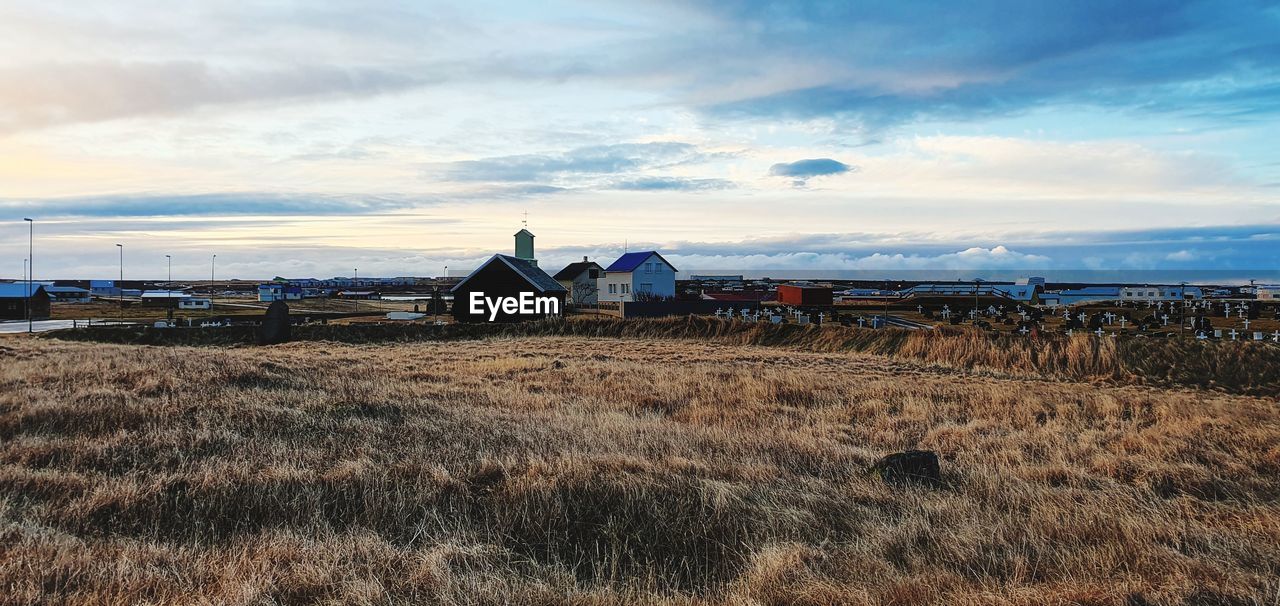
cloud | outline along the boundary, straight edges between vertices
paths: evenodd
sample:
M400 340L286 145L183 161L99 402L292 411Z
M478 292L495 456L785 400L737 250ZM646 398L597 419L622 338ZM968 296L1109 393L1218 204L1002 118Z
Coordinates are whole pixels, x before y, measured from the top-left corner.
M735 186L733 182L721 179L692 179L669 177L644 177L636 179L616 182L609 187L612 189L628 191L687 191L691 192L730 189Z
M654 142L614 144L581 147L560 153L513 155L454 162L446 167L445 174L455 181L495 181L528 182L574 175L609 175L652 168L667 167L701 161L708 157L691 144L678 142Z
M381 196L348 197L329 195L290 195L263 193L212 193L208 194L173 195L148 194L74 197L31 201L0 200L0 209L16 214L33 215L43 218L78 217L154 217L177 216L268 216L291 215L352 215L389 212L428 205L433 201L419 198L396 198Z
M100 121L144 115L169 114L210 106L328 97L366 96L405 89L427 83L421 76L378 68L299 64L286 66L221 67L198 61L164 61L134 62L105 61L32 65L14 68L0 68L0 132L10 132L67 123Z
M801 160L789 163L778 163L771 166L769 174L773 176L780 176L793 178L793 185L802 186L806 184L808 179L813 177L840 174L857 170L857 168L829 158L820 158Z
M1149 0L1121 3L1029 3L981 0L939 19L937 3L913 1L870 7L862 3L727 3L704 6L704 12L719 21L719 31L701 36L698 43L722 75L703 78L705 88L693 85L693 95L709 113L722 116L816 117L841 116L873 129L919 120L970 120L1016 113L1051 104L1088 105L1149 111L1197 113L1229 120L1258 119L1280 111L1280 92L1274 84L1280 72L1280 47L1273 42L1280 15L1269 2L1244 2L1228 10L1208 0L1170 4Z

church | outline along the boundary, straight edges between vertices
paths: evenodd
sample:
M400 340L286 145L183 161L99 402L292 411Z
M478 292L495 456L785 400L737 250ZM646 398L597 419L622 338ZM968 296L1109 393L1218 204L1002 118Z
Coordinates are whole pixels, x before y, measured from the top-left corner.
M543 318L562 314L568 290L540 268L534 255L534 236L526 227L514 234L515 244L514 255L495 254L452 288L453 302L452 314L456 322L516 322Z

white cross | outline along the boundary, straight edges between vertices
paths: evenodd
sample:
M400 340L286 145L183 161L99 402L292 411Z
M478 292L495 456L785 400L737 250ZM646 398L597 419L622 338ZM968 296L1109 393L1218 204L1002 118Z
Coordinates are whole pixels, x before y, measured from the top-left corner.
M941 315L945 321L947 318L948 320L951 315L951 311L945 307L944 308L941 313Z
M1122 329L1126 326L1128 320L1126 317L1122 316L1118 320L1120 324Z
M1247 331L1251 322L1248 318L1244 318L1246 319L1243 319L1243 325L1245 330Z
M1237 335L1239 334L1237 332L1233 327L1229 333L1232 341L1236 340Z
M1073 329L1068 329L1067 332L1067 334L1069 337L1073 335L1074 332Z
M1103 337L1104 333L1103 329L1100 327L1095 331L1094 330L1095 334L1099 337Z
M922 314L923 312L923 307L922 305L918 305L917 307L918 313Z
M866 320L862 317L857 317L857 322L860 328L864 327L865 321Z
M1115 315L1111 312L1109 311L1104 314L1104 318L1107 323L1110 324L1112 323L1115 317Z
M1168 325L1169 315L1164 313L1161 317L1163 325L1166 326Z
M1030 332L1026 326L1024 325L1017 331L1020 333L1025 336L1026 335Z
M1280 330L1277 330L1272 333L1272 338L1273 342L1275 342L1280 343Z
M1079 315L1078 313L1077 319L1082 323L1084 323L1087 319L1087 314L1083 312L1082 311Z
M1208 338L1203 331L1199 331L1196 335L1196 339L1200 339L1201 340L1206 339Z

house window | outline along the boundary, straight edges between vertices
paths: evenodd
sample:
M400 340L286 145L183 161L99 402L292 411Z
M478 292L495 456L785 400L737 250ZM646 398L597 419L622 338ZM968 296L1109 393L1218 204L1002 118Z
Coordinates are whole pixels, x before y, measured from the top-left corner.
M611 284L613 283L609 284L608 285L608 290L609 294L617 294L617 284Z
M630 285L626 283L624 283L620 286L622 286L622 294L628 294L630 291Z

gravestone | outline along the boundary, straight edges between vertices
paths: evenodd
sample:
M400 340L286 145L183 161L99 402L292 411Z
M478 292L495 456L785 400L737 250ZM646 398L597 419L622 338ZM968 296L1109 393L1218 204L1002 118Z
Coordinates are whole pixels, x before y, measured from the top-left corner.
M933 451L912 450L885 456L874 464L870 471L888 484L901 485L911 483L931 485L938 485L941 481L939 461L937 454Z
M288 306L283 300L276 300L268 307L258 332L258 343L262 345L268 345L284 343L290 340L291 329Z

